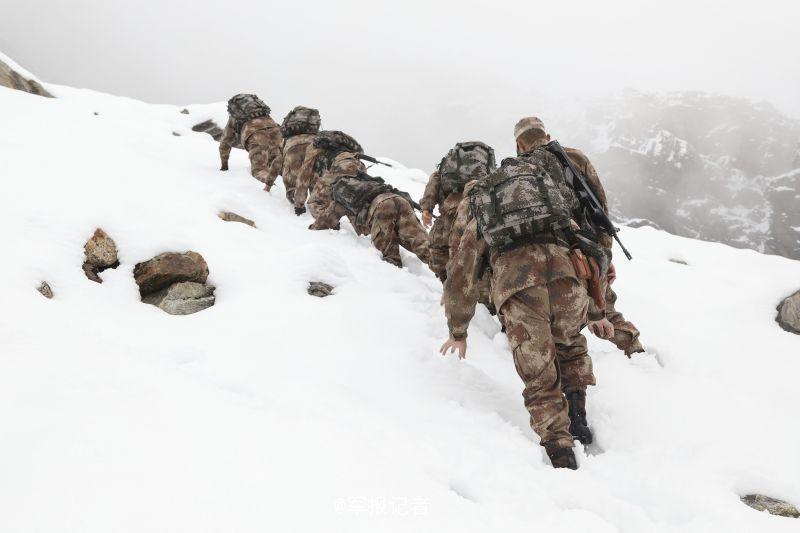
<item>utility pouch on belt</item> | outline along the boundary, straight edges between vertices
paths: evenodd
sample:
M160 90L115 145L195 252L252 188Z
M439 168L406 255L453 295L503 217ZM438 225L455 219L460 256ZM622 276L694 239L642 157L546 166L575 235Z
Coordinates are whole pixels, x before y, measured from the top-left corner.
M605 300L602 288L603 287L600 276L600 268L598 262L592 257L587 258L578 247L570 250L570 258L575 269L578 278L587 281L588 291L598 310L605 310Z

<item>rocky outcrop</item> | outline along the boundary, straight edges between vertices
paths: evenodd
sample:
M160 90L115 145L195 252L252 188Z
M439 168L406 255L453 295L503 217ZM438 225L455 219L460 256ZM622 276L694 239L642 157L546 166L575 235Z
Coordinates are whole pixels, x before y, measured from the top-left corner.
M798 291L786 298L777 306L777 311L776 322L785 330L792 333L800 334L800 291Z
M766 511L774 515L793 518L800 518L800 513L796 507L785 501L759 494L750 494L740 498L743 503L759 511Z
M256 227L254 221L236 214L236 213L226 211L218 213L219 218L225 221L230 222L237 222L245 224L250 226L254 228Z
M215 304L214 287L195 282L179 282L159 291L142 297L142 301L157 307L172 315L185 315L195 313Z
M98 228L84 246L85 256L85 260L82 268L88 279L98 283L102 283L99 273L109 268L115 268L119 265L117 248L115 242L102 229Z
M143 302L157 306L169 314L182 315L195 313L215 304L214 288L205 284L209 273L208 265L201 255L192 251L184 253L169 252L161 254L148 261L136 264L133 272L135 281L138 285Z
M307 291L310 295L321 298L326 297L331 295L333 290L333 286L323 282L309 282L309 285Z
M46 299L52 299L54 296L53 292L49 284L45 280L37 287L37 291L43 295Z
M147 295L161 290L173 284L187 281L201 283L205 283L209 274L208 265L201 255L192 251L184 253L171 252L163 253L147 261L136 264L133 271L135 280L139 287L141 296Z
M0 86L23 91L32 94L48 97L53 97L48 91L44 89L38 81L31 79L27 79L17 72L6 63L0 60Z

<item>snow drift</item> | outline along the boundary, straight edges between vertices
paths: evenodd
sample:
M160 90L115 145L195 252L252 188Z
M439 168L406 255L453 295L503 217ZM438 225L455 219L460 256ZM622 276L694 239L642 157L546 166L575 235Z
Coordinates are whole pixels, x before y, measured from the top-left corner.
M529 427L509 349L497 323L481 309L471 327L468 359L442 358L435 351L446 336L439 283L415 257L405 253L402 271L380 261L378 252L344 222L342 231L310 232L308 216L295 217L279 185L268 195L249 175L246 154L235 152L229 173L218 172L217 144L190 126L208 118L223 119L223 105L176 107L143 102L47 84L55 100L0 88L0 174L2 178L0 289L0 530L9 532L518 531L559 532L796 531L797 522L756 512L739 502L740 495L759 491L800 505L800 430L796 415L800 340L774 323L775 304L800 285L800 263L642 228L622 231L635 261L618 261L620 309L640 327L648 353L628 360L608 342L589 339L599 385L589 391L589 416L598 444L591 454L578 450L580 471L553 471ZM202 253L217 291L217 305L191 316L171 316L140 301L132 266L164 251ZM88 282L81 269L84 242L100 226L119 246L120 267L102 272L103 285ZM427 174L398 165L397 169L374 168L370 171L419 197ZM309 280L331 283L335 294L322 300L305 294ZM218 211L231 211L255 221L258 229L219 220ZM45 279L56 295L49 301L34 290Z

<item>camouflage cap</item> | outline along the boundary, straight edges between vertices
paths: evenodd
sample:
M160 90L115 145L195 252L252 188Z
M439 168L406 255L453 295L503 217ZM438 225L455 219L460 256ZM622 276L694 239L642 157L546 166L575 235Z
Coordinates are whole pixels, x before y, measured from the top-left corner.
M525 133L531 130L538 130L544 133L546 132L545 127L541 119L537 117L525 117L518 121L514 128L515 140Z

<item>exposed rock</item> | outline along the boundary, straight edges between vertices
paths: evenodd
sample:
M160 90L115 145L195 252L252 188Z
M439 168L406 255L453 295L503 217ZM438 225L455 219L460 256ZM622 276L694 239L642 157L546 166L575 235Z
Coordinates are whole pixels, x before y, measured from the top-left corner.
M209 134L214 140L219 141L222 137L223 131L214 121L210 119L195 125L191 129L196 132L201 132ZM234 148L242 148L241 144L236 140L233 145Z
M308 294L315 296L320 298L330 296L333 290L333 286L323 282L309 282L309 286L307 290Z
M781 328L792 333L800 334L800 291L798 291L786 298L777 306L777 312L776 320Z
M182 135L178 132L174 131L172 133L173 136L180 136Z
M109 268L115 268L119 265L117 249L114 241L102 229L98 228L84 246L85 254L85 261L82 267L88 279L102 284L102 280L97 274Z
M39 292L45 297L49 299L52 299L54 295L52 290L48 283L44 280L37 289L38 293Z
M173 284L187 281L201 283L205 283L209 274L208 265L201 255L192 251L183 254L172 252L163 253L147 261L136 264L133 271L135 280L139 287L141 296L150 294L168 287Z
M766 511L771 514L785 517L800 518L800 511L793 505L785 501L759 494L750 494L740 498L743 503L759 511Z
M254 221L236 214L236 213L226 211L218 213L219 218L225 221L232 222L237 222L241 223L246 224L255 228L256 226Z
M674 258L670 258L669 261L677 264L684 265L688 265L688 264L685 260Z
M94 117L95 116L99 116L100 113L98 112L93 112Z
M185 108L180 111L181 114L188 114L190 113L188 109Z
M195 313L215 304L214 287L195 282L179 282L157 292L143 296L141 301L155 306L172 315L185 315Z
M53 97L49 92L45 90L39 82L35 80L30 80L25 78L10 67L9 65L0 60L0 86L2 86L46 97Z

